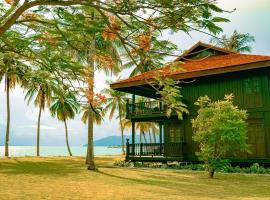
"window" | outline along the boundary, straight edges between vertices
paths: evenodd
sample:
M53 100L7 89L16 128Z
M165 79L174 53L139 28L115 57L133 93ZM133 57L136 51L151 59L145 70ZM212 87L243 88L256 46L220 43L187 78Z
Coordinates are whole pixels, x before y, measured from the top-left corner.
M178 143L182 142L183 138L183 131L181 129L180 125L176 123L174 123L176 124L172 123L169 129L169 142L172 143Z
M258 78L249 78L244 80L244 85L245 93L248 94L252 94L261 92L261 88L260 81Z
M257 78L249 78L245 79L243 83L244 83L243 88L244 86L244 104L246 108L255 108L262 107L263 105L262 87L261 84L262 83L261 79L256 77Z

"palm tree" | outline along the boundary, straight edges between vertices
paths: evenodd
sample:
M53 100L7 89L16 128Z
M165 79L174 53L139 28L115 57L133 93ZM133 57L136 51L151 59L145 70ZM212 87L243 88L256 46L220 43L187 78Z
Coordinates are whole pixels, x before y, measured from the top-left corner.
M97 108L96 108L92 115L93 121L94 124L101 125L101 124L104 119L105 114L103 108L101 107ZM81 112L83 113L81 119L83 123L87 124L89 115L89 110L91 110L88 105L84 105L86 106L82 106L82 108Z
M105 111L109 111L109 119L112 120L113 116L114 116L116 111L118 112L118 115L121 132L122 142L122 151L123 155L125 154L125 150L124 133L123 116L125 113L125 108L127 97L127 96L125 93L118 91L106 88L103 91L107 98L107 103L104 109Z
M89 103L88 103L84 105L83 104L81 112L83 113L82 116L81 120L86 124L88 125L88 142L91 141L92 141L93 144L93 124L101 125L102 122L104 118L105 114L104 110L102 106L103 106L102 104L97 107L93 110L93 109ZM95 166L94 160L92 156L93 152L93 146L90 147L89 143L87 147L87 149L86 164L91 165L92 165L92 167L96 167ZM90 148L90 154L92 155L89 155L89 150L88 148ZM91 162L92 162L92 164L90 163ZM90 160L90 162L89 161Z
M240 33L235 30L231 36L223 35L221 39L216 38L212 38L210 41L210 42L215 44L218 46L234 52L251 52L252 50L252 46L251 48L250 43L255 42L255 40L254 36L253 36L248 33L244 34Z
M27 91L24 99L28 99L28 105L34 98L34 103L36 107L39 107L38 121L37 124L37 156L40 156L40 148L39 150L40 144L40 133L41 115L47 105L48 108L51 104L53 92L57 90L56 85L57 85L55 81L51 76L49 72L40 70L42 71L34 71L28 81L27 85L24 85Z
M20 82L26 71L25 65L20 62L15 60L11 55L7 55L7 57L4 57L0 70L0 79L1 81L3 77L5 82L6 98L7 115L6 128L5 148L5 156L9 156L9 146L10 126L10 115L11 117L10 108L10 90L14 89L17 83Z
M100 13L92 9L83 9L83 13L85 16L89 16L89 20L95 23L85 24L84 18L80 23L80 29L78 29L78 20L81 20L82 13L80 12L69 10L68 9L63 11L61 18L57 18L58 24L61 24L61 28L60 35L65 34L65 41L69 41L67 49L74 57L78 61L85 67L85 72L84 76L85 80L85 88L83 88L85 97L88 101L88 105L83 107L90 109L86 112L88 115L88 117L84 117L89 121L87 122L88 126L88 137L87 154L86 161L88 165L88 170L95 170L96 168L94 160L93 143L93 130L94 116L97 112L95 106L92 105L94 90L94 85L93 81L97 70L103 71L107 74L113 74L119 72L120 57L118 53L119 45L117 41L105 40L102 35L102 29L98 26L105 22L101 20L99 25L98 24ZM54 16L59 16L58 11Z
M159 129L158 128L156 124L157 123L151 122L136 122L136 129L139 130L140 136L140 143L142 143L142 137L144 138L144 142L147 143L146 134L147 133L149 133L149 138L150 140L151 131L153 134L157 134ZM125 119L123 123L124 125L124 129L126 129L130 130L132 125L131 121L126 119ZM152 143L152 140L148 141L151 143Z
M51 107L49 107L53 117L55 117L56 116L58 120L63 121L65 126L66 143L68 151L70 156L72 156L68 140L68 135L67 120L70 119L74 119L76 113L78 112L79 108L79 104L74 93L70 91L68 91L68 88L64 88L64 90L59 94L53 97L53 102Z
M148 57L147 59L143 56L142 55L134 57L134 59L137 63L137 65L135 65L133 60L130 60L123 65L123 69L132 69L132 70L129 76L132 77L146 72L152 70L159 68L155 66L157 66L151 59L150 61Z
M107 75L110 74L117 74L119 71L119 67L120 61L116 45L112 42L104 40L98 37L93 37L91 41L85 41L85 49L83 49L84 53L80 54L85 58L86 62L86 69L90 72L87 80L94 80L96 70L104 71ZM93 125L96 120L100 117L98 113L99 113L98 109L94 109L92 103L93 99L88 99L88 106L84 107L90 109L86 112L88 116L83 118L87 118L88 122L87 121L88 127L88 140L87 153L86 162L88 165L88 170L95 170L96 168L94 160L93 139ZM112 66L108 67L106 63L101 63L100 60L93 58L97 55L103 55L107 56L110 55L113 60L116 61ZM88 84L88 91L90 94L94 94L94 84Z

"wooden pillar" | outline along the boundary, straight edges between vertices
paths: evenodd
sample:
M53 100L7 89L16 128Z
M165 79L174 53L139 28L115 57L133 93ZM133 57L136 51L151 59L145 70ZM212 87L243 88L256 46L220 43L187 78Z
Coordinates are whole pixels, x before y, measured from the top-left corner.
M133 92L132 97L132 114L135 114L135 94Z
M136 122L132 121L132 154L134 157L135 153L135 133L136 135L135 130L135 123ZM132 113L135 114L135 97L136 97L133 91L132 98Z
M134 157L135 153L135 123L136 122L132 121L132 154Z
M135 104L135 96L136 96L133 92L132 97L132 103Z
M163 143L162 138L162 124L163 123L159 122L159 140L160 146L159 151L160 157L162 154L162 147L163 149L162 145L162 141Z
M130 110L131 112L129 104L129 99L127 99L126 102L126 118L129 118L131 115Z

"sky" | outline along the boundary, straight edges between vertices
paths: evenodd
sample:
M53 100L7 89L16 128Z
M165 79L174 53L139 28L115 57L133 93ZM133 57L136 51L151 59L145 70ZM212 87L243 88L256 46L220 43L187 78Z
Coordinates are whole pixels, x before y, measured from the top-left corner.
M235 29L242 33L249 33L255 37L256 42L252 44L253 50L252 54L270 55L270 0L219 0L220 7L230 11L236 8L236 11L232 13L226 13L224 16L232 21L221 25L224 31L223 34L230 35ZM30 104L29 107L24 100L24 92L18 87L11 92L11 124L10 145L35 145L36 141L36 128L38 111L39 110ZM41 145L46 146L61 146L65 144L64 124L56 119L53 119L47 109L42 115L41 122ZM166 32L162 35L164 39L168 39L177 45L179 49L179 54L182 50L187 49L199 41L205 42L209 42L209 36L196 32L191 32L190 36L184 34L180 32L172 35ZM80 146L86 143L87 139L87 128L81 121L79 115L73 120L68 121L70 144L73 146ZM97 139L113 135L120 135L120 131L117 119L110 121L107 117L100 126L94 125L94 138ZM6 112L6 104L3 83L0 83L0 144L3 144L5 132ZM108 86L105 83L106 79L110 79L110 77L106 77L103 73L97 71L95 82L95 91L97 92ZM121 78L127 77L127 73L124 73ZM125 134L129 135L131 133L127 132Z

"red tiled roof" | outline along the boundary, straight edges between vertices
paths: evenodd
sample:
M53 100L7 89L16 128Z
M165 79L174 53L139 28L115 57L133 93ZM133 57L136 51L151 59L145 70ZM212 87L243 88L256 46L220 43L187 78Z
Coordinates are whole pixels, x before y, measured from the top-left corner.
M182 64L180 64L179 69L175 70L171 70L171 67L167 66L157 70L148 71L148 72L111 84L111 88L118 88L127 87L127 83L134 85L138 82L138 83L148 79L154 78L156 76L162 76L171 77L177 79L195 78L211 74L219 74L228 72L246 70L243 66L248 64L252 64L265 61L270 61L270 56L255 55L241 54L230 54L226 55L212 56L206 58L189 61L187 61ZM268 66L270 67L270 63ZM254 67L257 68L259 67Z

